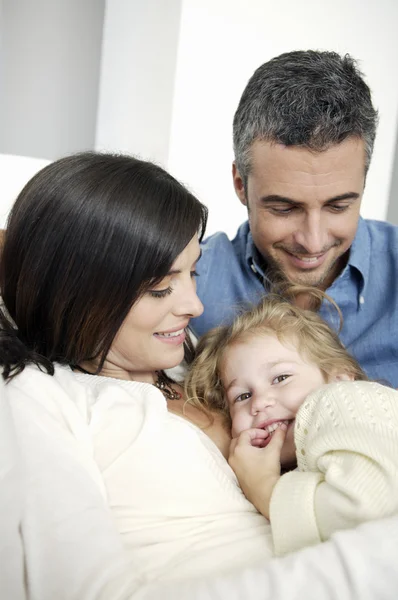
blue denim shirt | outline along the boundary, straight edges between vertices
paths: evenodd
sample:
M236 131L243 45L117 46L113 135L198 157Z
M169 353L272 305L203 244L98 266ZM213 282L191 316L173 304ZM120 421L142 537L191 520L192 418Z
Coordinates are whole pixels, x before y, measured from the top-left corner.
M386 222L370 221L361 218L346 267L339 276L327 290L327 294L333 298L342 311L344 322L340 337L347 348L355 357L370 378L390 383L393 387L398 387L398 228ZM199 336L217 325L230 322L240 307L257 302L266 291L263 283L266 279L259 265L258 253L253 243L247 221L239 227L236 237L231 242L225 233L216 233L202 243L202 257L198 264L197 292L205 307L204 314L190 322L193 331ZM320 309L321 316L337 330L339 325L338 313L325 302Z

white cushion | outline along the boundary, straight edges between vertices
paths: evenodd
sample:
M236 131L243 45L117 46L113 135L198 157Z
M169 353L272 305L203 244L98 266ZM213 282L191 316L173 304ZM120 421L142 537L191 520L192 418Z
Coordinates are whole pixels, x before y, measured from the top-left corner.
M8 214L17 196L25 185L38 171L51 162L51 160L20 156L0 154L0 228L5 228Z

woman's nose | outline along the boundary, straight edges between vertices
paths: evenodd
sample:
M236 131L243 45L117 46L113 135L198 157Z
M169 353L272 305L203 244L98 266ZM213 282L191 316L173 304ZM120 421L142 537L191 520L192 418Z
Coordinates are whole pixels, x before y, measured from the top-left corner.
M177 311L179 314L188 316L193 318L200 316L203 312L204 308L202 303L197 295L196 290L196 286L193 280L191 280L184 291L184 293L181 297L178 307Z

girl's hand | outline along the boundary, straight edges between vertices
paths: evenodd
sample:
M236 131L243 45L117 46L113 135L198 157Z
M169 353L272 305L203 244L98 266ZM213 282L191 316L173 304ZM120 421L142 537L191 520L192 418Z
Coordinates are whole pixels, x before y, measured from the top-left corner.
M265 517L269 519L269 506L273 489L280 476L280 454L285 439L287 426L283 423L273 432L271 440L266 447L259 447L270 434L264 430L252 429L244 431L236 438L231 441L229 456L228 460L238 479L240 485L246 497Z

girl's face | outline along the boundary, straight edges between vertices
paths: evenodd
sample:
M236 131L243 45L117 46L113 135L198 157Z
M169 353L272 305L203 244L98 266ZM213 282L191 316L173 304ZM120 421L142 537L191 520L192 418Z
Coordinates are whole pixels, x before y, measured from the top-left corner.
M185 330L191 318L198 316L203 312L203 306L196 294L195 267L200 256L199 237L195 235L173 264L169 273L157 286L149 290L134 304L119 330L109 351L101 374L118 378L153 382L153 372L177 366L183 359L184 351Z
M283 343L273 334L265 334L249 338L248 340L236 343L227 348L221 364L221 379L225 390L232 422L232 437L236 437L244 430L251 428L266 429L271 432L281 421L286 421L288 425L287 433L281 455L281 466L288 466L295 463L294 424L296 413L308 395L327 382L318 366L309 362L302 357L293 343ZM271 436L265 440L264 446L270 440Z

